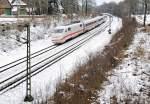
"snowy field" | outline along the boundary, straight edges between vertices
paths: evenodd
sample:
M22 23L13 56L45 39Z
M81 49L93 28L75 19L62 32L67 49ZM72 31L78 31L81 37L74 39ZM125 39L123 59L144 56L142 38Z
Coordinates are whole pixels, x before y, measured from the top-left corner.
M33 16L27 17L18 17L18 19L15 15L14 17L0 17L0 24L10 24L20 22L33 21L34 20L39 21L41 21L45 18L43 17L35 17L32 19L31 17Z
M133 17L137 18L136 19L138 23L143 24L144 16L145 15L137 15ZM150 15L147 15L146 22L146 24L150 24Z
M53 94L55 90L56 85L61 81L70 75L74 72L73 70L76 64L77 65L79 63L85 62L90 54L93 53L95 53L103 50L105 46L109 43L114 34L121 28L122 24L121 19L119 19L115 17L113 17L112 26L112 34L108 34L108 29L110 28L107 28L104 32L100 33L86 44L79 49L72 53L66 57L62 59L58 62L45 70L39 74L32 78L32 94L35 100L45 98L45 97ZM17 87L1 95L0 96L0 104L24 104L23 100L24 100L25 95L26 83L23 83ZM2 60L4 61L0 63L0 66L17 59L26 55L26 47L27 46L23 45L22 46L6 53L7 52L1 52L0 55L0 60ZM49 46L52 45L51 39L49 36L38 41L35 41L31 43L31 51L34 52ZM60 46L61 47L57 49L59 50L80 39L83 36L81 36L65 44ZM101 27L96 28L98 29L92 30L93 31L94 31L101 28ZM106 23L110 22L109 21L109 19L108 19ZM90 34L92 32L90 32L86 34ZM8 75L10 74L9 72ZM42 94L41 92L42 90Z
M20 41L23 42L24 42L26 41L22 38L26 38L27 34L27 32L25 28L22 32L21 30L21 32L15 29L11 29L13 30L7 30L3 32L0 33L1 34L0 37L0 54L2 54L13 50L17 48L18 48L24 44L21 43L16 41L18 35L19 38L20 36ZM32 24L31 27L31 39L32 41L43 40L43 39L48 37L51 34L49 34L52 28L51 27L49 28L45 26L41 25L38 25L35 27L34 28Z
M20 21L24 22L22 21L28 21L32 19L26 18L27 19L23 18L15 18L13 17L9 18L5 17L7 18L1 18L0 16L0 24L8 24L17 23L18 21L22 22Z
M148 86L150 85L149 79L150 75L150 47L150 35L147 33L145 33L139 32L135 34L134 40L133 42L125 53L126 57L127 56L118 67L113 70L113 72L109 72L108 75L108 81L104 82L103 84L103 88L99 95L100 96L99 99L100 104L111 104L112 102L116 102L119 104L125 104L125 101L130 101L127 103L134 104L150 104L150 98L148 97L150 93L149 94L149 90Z

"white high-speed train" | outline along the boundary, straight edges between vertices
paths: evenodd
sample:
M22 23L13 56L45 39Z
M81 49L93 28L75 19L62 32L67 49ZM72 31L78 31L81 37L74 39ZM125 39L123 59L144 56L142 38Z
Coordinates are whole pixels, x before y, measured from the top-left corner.
M106 21L107 16L97 16L97 17L83 21L83 22L78 21L78 22L67 25L61 26L57 26L59 27L54 28L54 30L52 34L52 37L51 38L53 43L56 44L61 44L72 38L73 38L81 34L94 28L102 24Z

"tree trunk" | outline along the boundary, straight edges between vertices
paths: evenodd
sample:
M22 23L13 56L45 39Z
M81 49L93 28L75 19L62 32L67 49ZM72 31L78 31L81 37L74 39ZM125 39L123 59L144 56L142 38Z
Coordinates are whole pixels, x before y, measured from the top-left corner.
M148 7L147 0L145 0L144 3L145 7L144 14L144 19L143 23L144 21L143 25L145 26L146 25L146 21L147 9Z

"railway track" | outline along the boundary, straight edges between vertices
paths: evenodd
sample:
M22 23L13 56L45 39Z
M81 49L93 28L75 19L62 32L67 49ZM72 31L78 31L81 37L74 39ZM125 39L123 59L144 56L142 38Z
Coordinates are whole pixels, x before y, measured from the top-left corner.
M4 72L12 68L13 67L14 67L23 63L24 62L26 62L26 57L22 57L24 58L21 58L12 62L9 63L0 67L1 71L0 69L0 73ZM52 46L47 47L32 54L31 55L31 59L35 58L36 57L49 51L57 47L56 45L52 45Z
M31 70L32 68L30 75L31 73L31 77L35 76L36 75L49 67L60 60L73 52L81 47L85 44L91 39L97 35L99 33L105 30L109 25L109 23L106 23L102 24L100 31L99 29L100 27L96 29L97 30L92 33L88 32L91 33L85 36L85 37L78 41L53 54L46 58L45 58L37 63L35 63L35 64L31 66ZM25 81L26 81L26 69L23 70L5 79L0 82L0 94L2 94L15 87L19 85ZM0 73L4 72L11 69L11 68L21 64L22 63L26 61L26 58L24 57L22 58L17 60L1 67L0 68L3 68ZM52 45L54 46L50 46L44 49L37 52L33 53L31 57L32 59L51 50L52 50L57 47L59 46Z

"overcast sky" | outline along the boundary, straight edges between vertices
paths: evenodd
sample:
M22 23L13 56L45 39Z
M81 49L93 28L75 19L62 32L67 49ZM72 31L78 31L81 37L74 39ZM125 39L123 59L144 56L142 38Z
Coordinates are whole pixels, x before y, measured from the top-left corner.
M124 1L122 0L96 0L98 6L99 5L100 5L105 2L107 3L113 1L117 3L121 1Z

